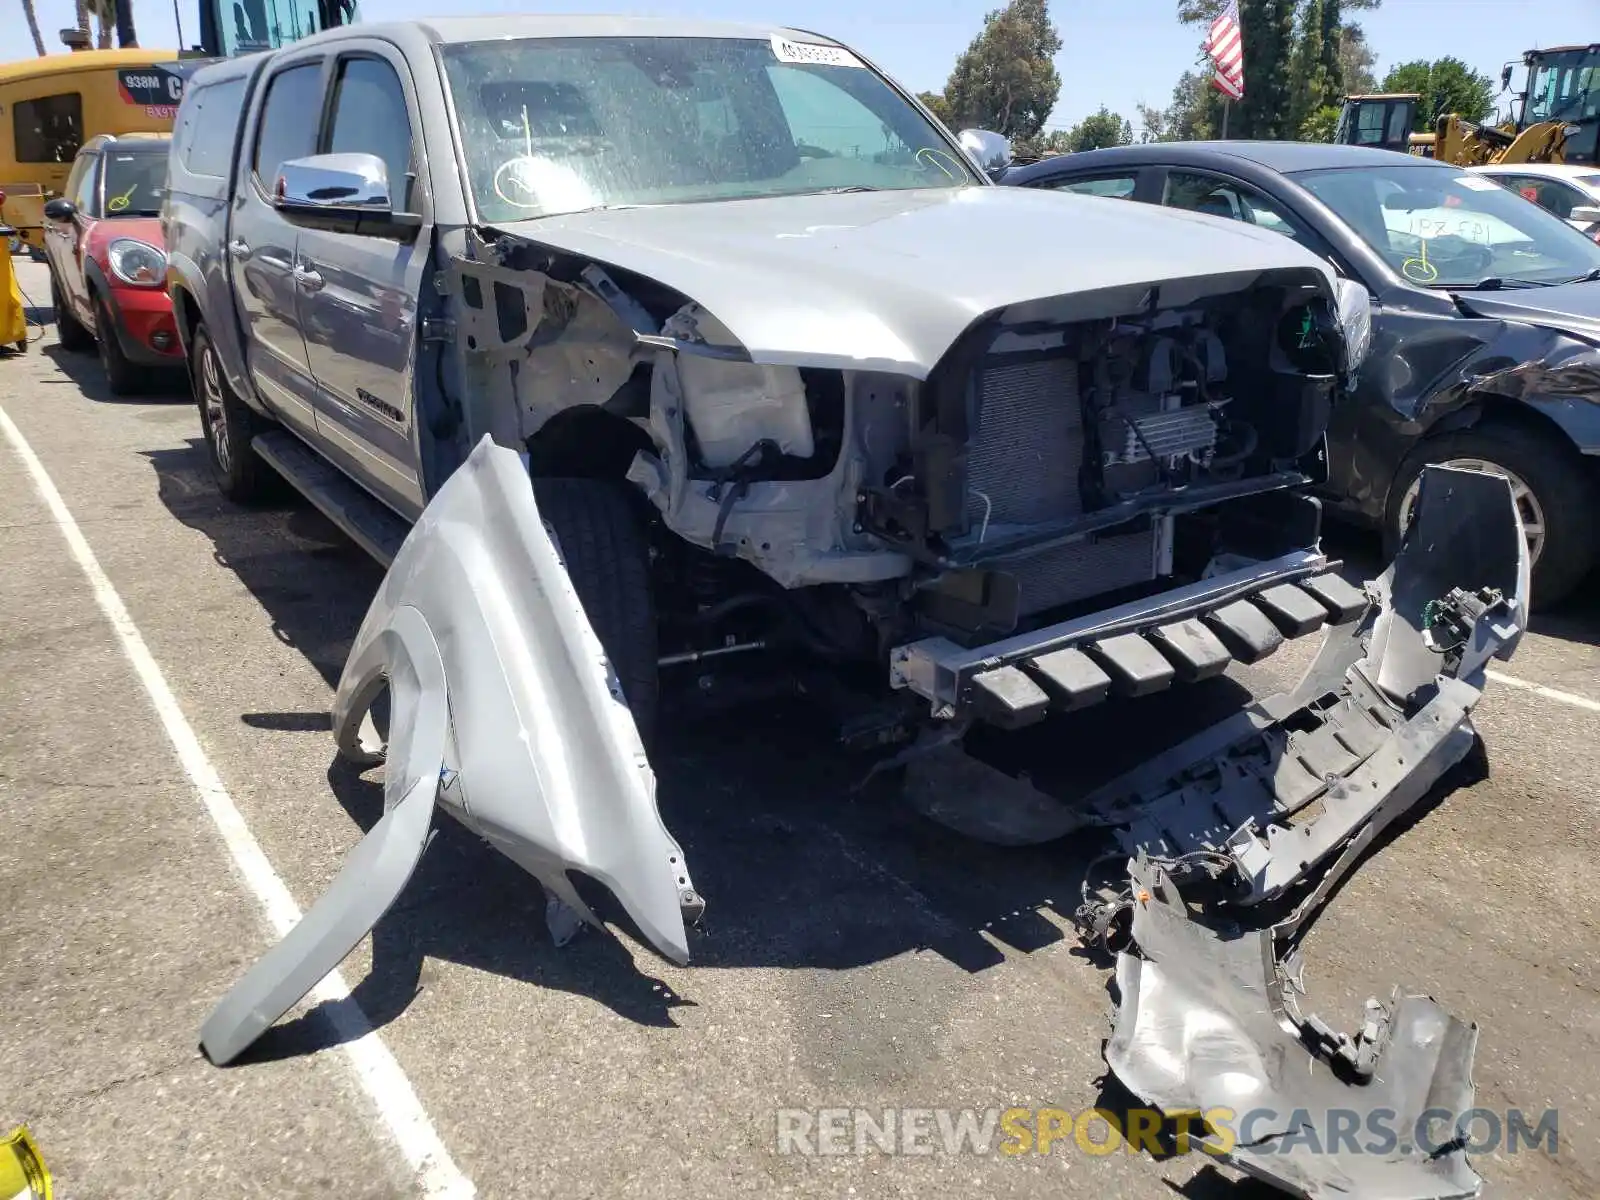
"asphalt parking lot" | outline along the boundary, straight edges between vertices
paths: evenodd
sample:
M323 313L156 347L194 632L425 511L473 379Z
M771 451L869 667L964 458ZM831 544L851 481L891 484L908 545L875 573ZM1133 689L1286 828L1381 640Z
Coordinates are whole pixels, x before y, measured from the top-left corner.
M337 765L326 719L332 687L381 571L304 503L241 510L220 499L208 478L194 405L175 391L113 400L93 356L63 354L50 327L27 355L0 361L0 902L7 917L0 955L0 1127L27 1121L66 1197L300 1196L695 1197L749 1192L798 1197L1274 1197L1197 1154L1161 1161L1124 1151L1091 1156L1066 1139L1046 1154L780 1155L774 1131L779 1108L1062 1108L1126 1104L1104 1073L1108 973L1070 931L1079 870L1099 844L1003 850L970 844L893 805L857 798L819 731L787 714L746 714L676 735L657 761L661 808L710 904L686 970L630 941L587 932L559 951L550 943L538 885L446 821L402 900L342 968L352 997L304 1004L234 1067L215 1069L197 1053L198 1027L216 1000L276 937L262 901L278 883L307 907L381 812L381 776ZM1475 1074L1480 1107L1558 1112L1558 1151L1490 1152L1473 1160L1495 1195L1586 1198L1600 1195L1593 1047L1600 1041L1596 778L1600 778L1600 579L1582 602L1541 619L1477 710L1489 760L1385 844L1343 888L1308 940L1316 1011L1349 1028L1367 995L1422 991L1481 1027ZM1107 751L1129 763L1299 672L1314 648L1302 645L1206 689L1110 708L1019 742L1014 752L1100 770ZM33 299L49 294L42 267L17 264ZM41 496L30 454L60 494L60 511ZM1346 535L1337 544L1361 562L1371 547Z

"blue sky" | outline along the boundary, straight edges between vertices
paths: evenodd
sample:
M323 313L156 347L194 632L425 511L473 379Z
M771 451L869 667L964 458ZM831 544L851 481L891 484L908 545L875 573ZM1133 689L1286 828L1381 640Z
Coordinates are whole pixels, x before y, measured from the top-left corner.
M654 0L559 0L549 11L647 13L792 24L821 31L853 45L915 91L941 88L953 62L981 26L983 15L1002 0ZM1175 21L1176 0L1119 0L1094 7L1054 0L1051 12L1066 44L1057 59L1064 86L1049 125L1064 128L1103 104L1133 119L1137 102L1165 106L1177 76L1193 62L1201 31ZM1600 39L1600 0L1387 0L1380 9L1360 15L1378 59L1378 76L1390 65L1411 59L1455 55L1498 81L1499 65L1531 47ZM361 0L365 20L456 12L531 11L516 0ZM135 0L140 41L147 46L177 45L173 0ZM35 0L50 49L60 48L54 31L71 22L71 0ZM198 38L198 20L194 0L176 0L187 42ZM13 54L26 46L20 39L11 43ZM5 22L21 36L21 23ZM0 0L0 10L19 1Z

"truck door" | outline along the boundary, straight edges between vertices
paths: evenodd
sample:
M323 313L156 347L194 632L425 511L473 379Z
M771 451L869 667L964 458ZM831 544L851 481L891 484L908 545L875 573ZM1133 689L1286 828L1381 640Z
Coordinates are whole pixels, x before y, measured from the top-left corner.
M426 160L419 143L420 120L409 70L404 59L380 43L360 43L339 54L332 71L333 92L322 153L373 153L386 164L392 209L423 214L424 224L412 239L302 227L297 248L303 284L298 301L310 369L316 385L318 434L325 451L405 517L415 520L425 504L413 434L412 378L417 347L417 313L431 246Z
M296 310L298 289L294 269L300 230L273 210L269 200L279 164L314 153L325 86L323 57L300 55L272 68L263 83L264 97L241 154L226 251L250 375L262 395L284 421L309 433L315 430L314 388Z

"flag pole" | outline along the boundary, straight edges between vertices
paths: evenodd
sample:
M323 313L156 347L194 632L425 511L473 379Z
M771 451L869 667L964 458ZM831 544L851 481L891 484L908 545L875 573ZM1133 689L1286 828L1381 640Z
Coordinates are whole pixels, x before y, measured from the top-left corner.
M1231 98L1225 96L1223 109L1221 129L1221 140L1227 140L1228 136L1228 131L1229 115L1231 107Z

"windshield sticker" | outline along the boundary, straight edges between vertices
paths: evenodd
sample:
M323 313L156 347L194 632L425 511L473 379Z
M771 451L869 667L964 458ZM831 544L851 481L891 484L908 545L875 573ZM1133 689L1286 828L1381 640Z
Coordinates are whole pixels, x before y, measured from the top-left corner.
M1437 267L1430 263L1427 258L1428 241L1424 238L1420 244L1419 256L1406 259L1401 268L1406 277L1414 282L1425 284L1436 281L1439 273Z
M771 38L772 49L778 61L788 63L862 68L864 64L849 51L842 47L792 41L773 34Z
M1477 191L1493 191L1499 189L1501 185L1488 178L1480 176L1465 175L1457 178L1455 182L1461 187Z

